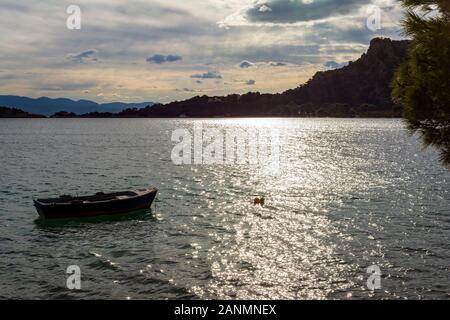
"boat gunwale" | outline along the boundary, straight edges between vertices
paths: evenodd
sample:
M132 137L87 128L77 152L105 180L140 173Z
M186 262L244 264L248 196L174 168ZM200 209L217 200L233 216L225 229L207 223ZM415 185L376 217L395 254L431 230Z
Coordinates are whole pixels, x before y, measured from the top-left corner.
M125 199L121 199L113 198L114 199L96 201L88 202L73 203L73 201L78 201L76 200L84 197L74 197L71 202L67 202L55 203L57 202L46 203L40 202L43 200L55 200L59 198L37 199L33 200L36 205L43 207L66 206L83 205L98 204L107 203L112 203L126 201L131 200L145 196L156 192L159 190L154 187L143 191L123 191L126 192L134 192L137 194L134 196L132 196ZM116 194L114 193L108 193L111 194ZM119 193L121 192L116 192ZM107 195L109 194L104 194Z

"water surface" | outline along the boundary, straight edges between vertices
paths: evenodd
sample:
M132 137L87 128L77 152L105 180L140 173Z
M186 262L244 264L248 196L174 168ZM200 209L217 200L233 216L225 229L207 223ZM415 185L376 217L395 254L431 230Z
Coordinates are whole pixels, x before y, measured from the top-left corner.
M219 120L97 119L18 119L0 121L0 298L58 299L63 298L150 299L305 299L372 298L447 299L450 292L449 270L450 252L450 172L439 163L435 150L424 150L417 140L407 134L400 120L347 119L249 119ZM179 128L192 129L195 122L216 129L278 129L280 133L281 166L278 174L268 170L264 165L194 166L175 166L171 159L173 129ZM40 223L32 205L32 197L44 197L68 193L76 195L146 187L153 184L160 189L155 209L123 219L53 223ZM68 265L79 265L82 273L82 291L70 291L65 288ZM378 265L382 272L382 289L374 292L367 289L367 266ZM253 206L253 198L259 195L266 196L266 206Z

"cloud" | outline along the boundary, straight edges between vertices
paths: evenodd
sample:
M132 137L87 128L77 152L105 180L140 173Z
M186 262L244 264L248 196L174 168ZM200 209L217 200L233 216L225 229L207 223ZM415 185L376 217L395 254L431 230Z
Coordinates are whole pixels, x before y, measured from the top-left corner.
M254 64L248 61L245 60L241 62L239 66L241 67L239 68L249 68L253 66L254 66Z
M244 84L251 86L256 84L256 80L251 79L249 80L235 79L234 81L235 83ZM225 84L227 84L226 82Z
M326 66L326 67L331 69L335 69L339 68L340 64L335 61L328 61L323 65Z
M146 61L150 63L158 64L162 64L168 62L174 62L182 60L182 57L178 55L168 55L156 54L152 56L147 58Z
M245 18L252 22L284 23L285 24L312 21L350 13L355 11L364 5L371 2L371 0L342 0L338 1L332 0L268 0L264 1L256 1L245 13Z
M278 67L285 66L288 64L281 62L270 62L269 65L273 67Z
M339 63L335 61L328 61L323 65L330 69L338 69L348 65L348 62L340 63Z
M203 92L202 90L198 90L189 88L185 88L181 89L178 88L174 90L177 92L188 93L199 93Z
M214 71L208 71L207 73L199 74L195 74L191 76L191 78L204 79L222 79L222 75L218 72Z
M182 88L184 89L175 89L175 91L180 92L195 92L195 90L187 88Z
M94 57L99 52L95 49L90 49L88 50L87 50L77 54L70 54L68 57L73 61L81 63L85 62L88 60L95 61L99 60L98 59Z
M266 5L261 5L263 6L259 7L259 12L271 12L272 10L271 8Z

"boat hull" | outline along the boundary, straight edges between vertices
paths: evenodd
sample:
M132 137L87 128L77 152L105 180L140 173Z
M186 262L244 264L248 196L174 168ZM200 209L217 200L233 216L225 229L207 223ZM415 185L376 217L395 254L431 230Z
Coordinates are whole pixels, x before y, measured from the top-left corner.
M80 202L48 204L44 204L38 200L33 202L40 217L44 219L58 219L81 218L116 215L120 215L150 208L157 194L157 189L151 189L146 192L130 198L124 199L116 199L108 201L90 202L91 203Z

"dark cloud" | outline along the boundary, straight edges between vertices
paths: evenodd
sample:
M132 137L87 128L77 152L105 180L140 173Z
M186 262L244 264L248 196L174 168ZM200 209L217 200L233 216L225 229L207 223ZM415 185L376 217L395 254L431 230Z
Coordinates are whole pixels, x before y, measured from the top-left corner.
M191 78L204 79L222 79L221 73L213 71L208 71L207 73L199 74L195 74L191 76Z
M371 0L342 0L338 1L332 0L316 0L309 3L302 0L268 0L265 2L256 2L253 7L246 12L246 16L250 21L255 22L284 23L290 23L310 21L327 18L333 16L347 14L358 9L359 8L364 5L371 2Z
M254 66L254 64L248 61L245 60L243 61L239 64L240 68L249 68L253 66Z
M80 62L81 63L86 61L87 60L91 60L95 61L98 59L94 57L98 52L96 49L90 49L88 50L87 50L77 54L73 54L69 55L70 59L76 62Z
M147 58L146 61L150 63L161 64L168 62L174 62L182 60L182 57L177 55L166 55L156 54L152 56Z
M256 83L256 81L254 80L250 80L246 81L246 84L249 85L255 85Z
M166 57L166 61L169 62L173 62L177 61L182 60L182 57L181 56L173 55L169 55Z
M203 91L201 90L197 90L188 88L185 88L181 89L176 89L174 90L178 92L189 93L198 93Z
M285 66L288 64L281 62L272 62L271 61L270 66L274 67L278 67Z

